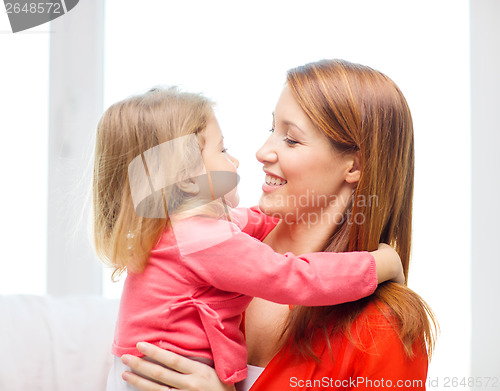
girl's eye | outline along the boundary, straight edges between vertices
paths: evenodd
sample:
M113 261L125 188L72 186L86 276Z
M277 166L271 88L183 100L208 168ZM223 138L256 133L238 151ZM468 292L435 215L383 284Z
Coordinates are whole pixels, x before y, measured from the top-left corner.
M287 137L282 141L284 141L288 144L292 146L298 144L298 142Z
M274 133L274 128L271 128L269 131L269 132Z
M224 153L226 153L228 150L228 148L223 148L221 152Z

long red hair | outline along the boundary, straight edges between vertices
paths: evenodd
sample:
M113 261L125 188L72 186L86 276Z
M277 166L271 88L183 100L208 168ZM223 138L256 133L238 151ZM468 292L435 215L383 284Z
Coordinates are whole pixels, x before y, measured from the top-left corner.
M412 207L414 176L414 143L412 119L408 105L402 93L393 81L383 74L368 67L341 60L324 60L288 70L287 84L301 107L321 132L327 136L337 151L356 151L360 157L361 175L343 223L339 225L325 247L323 251L374 251L381 242L391 244L400 255L406 282L408 277L411 243ZM428 305L414 292L405 285L387 282L380 285L370 297L355 302L326 307L295 307L290 314L285 333L289 337L288 342L301 353L314 356L311 347L312 335L320 327L327 333L342 333L350 337L351 326L369 303L375 302L393 324L399 335L407 355L412 357L414 343L425 343L429 356L432 352L436 322Z

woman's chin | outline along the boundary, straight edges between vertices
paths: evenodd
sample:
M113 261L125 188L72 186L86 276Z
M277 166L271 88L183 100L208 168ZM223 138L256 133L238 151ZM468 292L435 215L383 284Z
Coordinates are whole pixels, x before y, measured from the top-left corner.
M265 201L265 194L262 194L259 200L259 201L258 205L260 210L267 215L268 205Z

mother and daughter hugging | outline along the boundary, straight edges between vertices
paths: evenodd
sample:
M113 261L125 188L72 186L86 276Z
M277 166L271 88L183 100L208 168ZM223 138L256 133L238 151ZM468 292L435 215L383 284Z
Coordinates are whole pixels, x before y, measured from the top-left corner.
M288 70L284 88L274 110L270 136L256 155L266 174L258 207L238 208L238 160L227 152L211 103L206 97L172 88L155 88L112 105L101 118L97 128L93 180L93 203L95 246L100 258L115 269L115 276L127 271L112 349L115 361L108 377L107 390L224 390L369 389L424 388L434 338L435 320L427 304L406 286L410 258L414 164L413 129L410 111L402 93L390 78L371 68L341 60L323 60Z

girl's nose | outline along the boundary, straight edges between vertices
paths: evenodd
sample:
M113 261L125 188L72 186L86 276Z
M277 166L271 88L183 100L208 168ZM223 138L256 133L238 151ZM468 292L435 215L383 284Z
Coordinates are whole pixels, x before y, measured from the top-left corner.
M231 155L229 153L228 156L230 161L235 167L237 170L239 167L239 163L238 159L237 159Z

